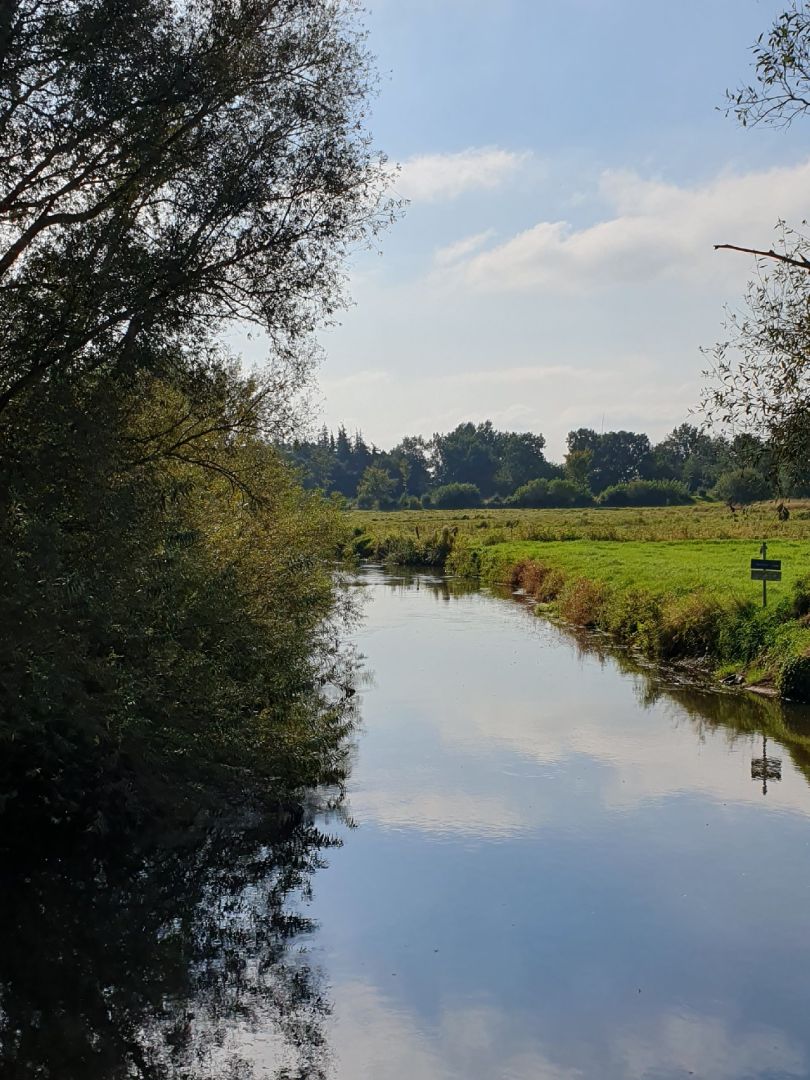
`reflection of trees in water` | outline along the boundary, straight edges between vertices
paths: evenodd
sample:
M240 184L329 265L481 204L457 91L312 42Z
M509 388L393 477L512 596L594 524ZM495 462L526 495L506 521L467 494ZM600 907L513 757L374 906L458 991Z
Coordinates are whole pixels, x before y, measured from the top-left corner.
M324 1075L327 1053L321 1025L329 1009L318 975L294 940L311 925L294 907L297 899L308 895L311 872L321 864L321 852L334 843L301 814L267 823L218 829L192 841L164 841L137 855L118 850L93 855L40 857L10 872L6 863L0 909L4 937L0 951L0 1075L9 1080L38 1077L65 1080L175 1080L220 1080L253 1077L318 1078Z
M478 583L467 579L447 577L440 574L408 567L398 567L386 572L381 583L394 592L403 594L413 589L430 593L438 600L448 602L453 598L481 592Z

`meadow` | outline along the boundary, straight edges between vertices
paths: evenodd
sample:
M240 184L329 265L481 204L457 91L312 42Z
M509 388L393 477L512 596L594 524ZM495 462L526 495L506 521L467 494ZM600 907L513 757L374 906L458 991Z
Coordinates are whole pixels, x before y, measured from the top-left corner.
M810 700L810 504L792 503L788 520L780 520L774 503L764 503L733 512L725 505L706 503L686 507L631 509L354 513L350 517L352 537L346 552L391 563L444 566L450 573L489 585L504 585L533 599L542 612L572 624L602 630L644 656L677 661L696 661L719 677L799 700ZM783 560L782 581L768 583L768 607L762 607L762 585L750 579L750 559L759 557L761 541L768 541L768 557Z
M711 540L730 539L772 540L783 539L810 540L810 501L788 503L790 517L785 522L778 519L775 503L760 503L731 512L726 505L715 502L700 502L689 506L650 508L601 508L554 510L487 509L458 511L423 510L415 511L350 511L348 517L352 531L375 556L385 558L390 550L394 556L398 542L415 540L416 546L447 529L455 536L472 536L480 543L491 544L517 540L562 541L582 539L612 541L649 540Z

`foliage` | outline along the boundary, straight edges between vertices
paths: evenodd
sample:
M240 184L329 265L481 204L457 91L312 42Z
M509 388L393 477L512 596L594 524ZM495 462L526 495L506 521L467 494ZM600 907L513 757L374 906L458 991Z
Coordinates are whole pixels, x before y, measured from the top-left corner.
M164 369L181 363L189 335L206 336L240 318L260 325L294 381L310 358L297 344L341 302L341 259L348 245L362 241L389 217L392 207L380 204L385 164L371 149L363 124L363 102L369 86L369 64L349 3L320 0L206 0L181 6L166 0L19 0L4 5L0 30L1 65L0 202L0 337L0 411L25 390L42 387L46 378L78 377L89 370Z
M593 499L588 489L570 480L558 478L550 481L543 479L534 480L517 489L511 497L505 501L505 505L524 508L561 508L577 506L586 506L592 504Z
M779 221L777 242L766 251L736 245L737 250L758 256L757 275L748 285L744 310L727 315L728 337L711 351L712 363L703 404L714 423L754 432L768 440L773 459L772 481L786 491L804 490L810 446L810 368L808 364L810 277L807 235ZM787 127L810 110L810 14L803 3L795 2L776 19L768 35L761 35L753 48L756 80L729 95L729 108L744 126L762 123Z
M430 495L430 505L439 509L462 509L473 508L481 505L481 491L472 483L452 483L436 488Z
M791 649L778 666L777 685L781 696L788 699L803 702L810 702L810 642L806 633L795 651Z
M489 420L478 425L464 423L445 435L435 434L432 441L434 478L437 484L442 487L452 483L469 483L477 485L484 496L507 493L531 478L549 474L550 470L543 453L545 440L541 434L501 432L495 429Z
M168 450L207 422L197 403L165 383L124 387L99 375L80 392L67 391L30 414L16 407L18 442L6 441L5 479L8 502L0 537L0 623L11 631L0 640L2 700L0 791L7 815L38 813L52 821L102 814L104 819L140 814L156 803L194 802L196 785L257 792L270 781L273 798L340 769L339 747L346 721L318 689L324 680L344 681L335 649L336 627L330 625L337 589L325 563L341 536L338 513L300 490L273 448L246 427L197 435L175 456ZM221 390L234 399L237 376L227 371ZM253 384L242 382L244 405L252 400ZM226 402L205 402L221 416Z
M605 489L599 497L600 505L611 507L626 506L651 507L658 506L683 505L691 503L692 499L684 484L673 480L635 480L630 482L616 485Z
M803 3L794 1L787 10L778 15L767 36L761 35L753 47L756 84L745 85L728 95L729 109L734 112L743 127L764 123L787 126L797 117L805 114L810 106L810 16Z
M357 504L360 509L378 509L392 503L394 493L396 489L396 482L385 469L369 466L364 472L357 489Z
M508 501L508 505L523 508L528 507L532 508L549 507L549 485L547 480L540 478L530 481L516 489Z
M188 5L162 0L17 0L0 8L0 627L0 806L8 821L75 822L101 830L135 814L188 811L220 797L286 799L309 783L341 780L349 717L334 684L348 685L337 641L341 594L327 564L342 534L338 510L303 492L272 443L293 436L314 357L312 330L330 319L343 296L341 267L348 248L370 241L395 210L382 196L389 174L365 131L363 107L372 76L353 0L196 0ZM223 343L236 319L261 327L271 351L262 375L246 379Z
M721 474L711 493L714 498L727 502L744 504L766 499L771 496L772 490L767 481L756 470L749 468L742 468Z
M594 493L641 479L678 482L690 491L704 496L724 471L745 466L754 468L765 477L771 477L778 466L768 445L750 434L740 434L730 440L720 436L712 436L687 423L679 426L654 447L646 436L631 432L609 432L598 435L589 428L570 433L564 467L545 460L543 436L527 432L502 432L487 423L460 425L448 434L435 434L429 442L418 436L405 438L389 452L367 444L359 431L351 438L342 425L334 435L324 427L315 441L297 439L283 444L283 451L300 471L304 485L358 500L361 477L369 467L385 471L396 486L382 501L392 507L410 497L421 497L425 506L431 505L431 492L448 483L474 483L488 506L564 507L590 504ZM810 494L810 473L805 462L783 475L785 494ZM634 492L648 491L656 502L662 489L637 487Z
M583 453L588 455L584 479L594 494L598 494L606 488L617 484L631 481L648 475L651 465L651 445L647 435L624 431L613 431L599 434L591 429L582 428L569 433L567 441L569 454L575 454L576 467L572 462L572 473L582 470Z

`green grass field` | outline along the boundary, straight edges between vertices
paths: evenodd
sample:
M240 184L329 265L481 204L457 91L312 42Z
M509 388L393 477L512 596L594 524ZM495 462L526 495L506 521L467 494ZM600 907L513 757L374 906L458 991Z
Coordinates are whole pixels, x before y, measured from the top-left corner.
M762 584L750 579L750 559L759 557L759 543L749 540L654 541L632 541L622 542L577 540L566 542L508 542L485 548L481 553L481 565L491 580L499 567L506 568L526 559L535 559L559 569L569 576L585 577L624 590L639 587L655 597L690 595L696 591L724 600L761 602ZM783 581L767 583L770 602L792 596L797 581L810 575L810 542L782 539L768 544L768 558L782 559Z
M371 538L376 545L396 536L420 539L447 528L490 544L510 540L685 540L708 539L810 539L810 502L789 503L790 519L779 521L774 503L764 503L741 509L734 516L725 505L706 502L684 507L610 509L538 510L400 511L352 511L347 515L352 529Z

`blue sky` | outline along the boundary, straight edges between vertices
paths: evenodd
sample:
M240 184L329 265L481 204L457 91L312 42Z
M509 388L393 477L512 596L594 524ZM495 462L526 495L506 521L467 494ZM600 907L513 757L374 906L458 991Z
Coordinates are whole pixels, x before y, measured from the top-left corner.
M751 45L782 7L767 0L683 0L671 4L621 0L371 0L365 20L382 79L370 120L376 143L403 167L393 188L411 201L405 215L382 240L382 254L357 254L350 269L354 304L337 327L320 336L326 352L320 383L323 421L332 426L342 422L386 448L405 435L446 430L462 420L491 418L500 427L544 432L552 457L562 455L566 431L579 426L630 427L660 438L697 404L706 360L699 349L722 337L723 305L737 305L753 268L748 258L712 252L712 242L770 243L777 218L798 221L805 216L810 167L802 125L787 131L741 129L720 111L726 89L751 76Z

